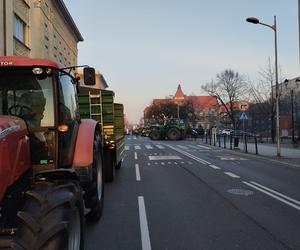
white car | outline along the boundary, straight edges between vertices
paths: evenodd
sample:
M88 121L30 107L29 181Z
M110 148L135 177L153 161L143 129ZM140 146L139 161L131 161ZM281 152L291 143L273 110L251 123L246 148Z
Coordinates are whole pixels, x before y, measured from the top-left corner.
M222 135L229 135L234 131L231 129L223 129L221 132Z

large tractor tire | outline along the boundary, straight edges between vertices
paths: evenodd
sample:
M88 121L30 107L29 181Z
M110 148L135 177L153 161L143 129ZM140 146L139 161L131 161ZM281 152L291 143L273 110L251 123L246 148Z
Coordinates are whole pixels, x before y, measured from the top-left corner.
M103 164L103 154L100 134L96 134L94 139L93 160L93 178L92 183L90 183L86 189L84 197L85 202L85 206L90 209L90 210L86 216L87 220L92 221L97 221L101 218L104 202L104 187Z
M179 140L181 137L181 133L179 129L175 128L170 128L167 133L167 136L169 140Z
M113 182L113 181L115 177L115 155L114 151L113 151L109 149L105 149L104 154L105 156L104 161L104 165L105 175L104 173L105 181L108 182Z
M34 188L25 194L25 202L23 210L18 213L18 230L16 235L11 244L12 249L21 250L84 250L84 207L83 203L82 190L78 183L70 181L62 182L57 183L53 182L42 182L36 183Z
M161 135L159 130L152 130L149 135L150 139L153 140L160 140L161 139Z

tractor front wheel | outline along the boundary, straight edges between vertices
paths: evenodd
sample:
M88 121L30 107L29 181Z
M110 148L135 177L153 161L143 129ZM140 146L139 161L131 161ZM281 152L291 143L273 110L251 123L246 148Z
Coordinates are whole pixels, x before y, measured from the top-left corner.
M167 135L168 139L173 140L179 140L181 136L181 135L180 131L176 128L170 128L167 133Z
M38 182L32 190L26 192L25 197L25 204L23 210L18 213L18 230L16 235L11 244L12 249L41 250L72 250L80 250L84 249L84 208L83 203L82 190L78 183L74 181L67 181L65 182Z
M161 139L161 135L159 130L152 130L150 134L149 135L150 139L153 140L157 140Z

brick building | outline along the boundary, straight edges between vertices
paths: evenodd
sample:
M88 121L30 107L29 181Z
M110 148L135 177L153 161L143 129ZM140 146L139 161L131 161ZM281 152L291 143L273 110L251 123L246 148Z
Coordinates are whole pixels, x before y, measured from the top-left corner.
M171 103L174 103L179 105L187 101L191 102L193 106L196 119L197 126L201 125L204 129L208 129L212 126L216 125L218 114L219 106L216 97L208 96L192 96L185 95L180 85L178 85L177 89L174 95L169 98L157 99L153 99L153 104L155 105ZM150 111L148 107L144 109L144 114Z

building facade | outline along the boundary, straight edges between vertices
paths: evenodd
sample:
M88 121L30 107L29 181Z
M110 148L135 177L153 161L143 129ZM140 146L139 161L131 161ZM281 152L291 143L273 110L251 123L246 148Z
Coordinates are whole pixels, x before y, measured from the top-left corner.
M77 43L84 40L81 35L71 16L62 0L0 0L0 55L13 56L11 55L26 56L37 58L45 58L53 60L66 66L77 65L77 56L78 54Z
M179 109L181 104L185 102L189 102L193 107L194 114L196 126L199 127L201 126L204 129L209 129L213 126L216 126L218 117L219 107L216 97L210 96L191 96L185 95L181 88L181 85L178 85L177 89L174 95L169 98L159 99L153 99L153 105L157 105L164 104L173 103L177 104ZM144 111L144 117L147 116L147 112L149 112L149 106Z

